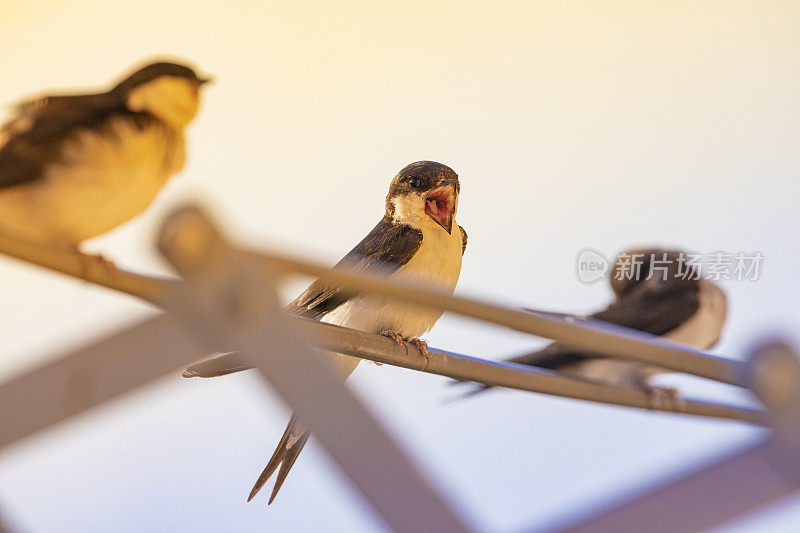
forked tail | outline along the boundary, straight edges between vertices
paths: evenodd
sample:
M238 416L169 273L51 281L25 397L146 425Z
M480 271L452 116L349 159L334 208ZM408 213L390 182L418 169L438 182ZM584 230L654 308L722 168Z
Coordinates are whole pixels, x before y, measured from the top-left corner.
M296 418L293 414L278 445L266 467L257 480L248 498L248 502L257 494L278 467L280 467L268 504L272 503L285 479L310 435L310 431L298 424Z

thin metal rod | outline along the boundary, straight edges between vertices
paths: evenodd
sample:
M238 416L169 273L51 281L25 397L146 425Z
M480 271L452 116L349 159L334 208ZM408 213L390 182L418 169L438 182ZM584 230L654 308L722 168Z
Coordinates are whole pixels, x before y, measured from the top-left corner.
M180 284L181 280L143 276L120 270L112 270L98 262L88 261L77 252L71 253L65 250L26 242L4 235L0 231L0 252L8 256L86 281L132 295L158 306L162 306L175 284Z
M514 330L560 341L573 348L600 355L629 359L738 386L747 386L742 377L742 362L710 355L659 337L589 319L577 321L550 313L514 309L473 299L455 296L442 291L423 289L414 284L388 280L372 273L356 272L343 268L331 269L314 262L285 256L277 253L262 252L252 254L267 266L317 277L350 292L366 292L455 313L508 327Z
M417 347L408 343L405 348L384 337L298 317L287 317L299 330L317 340L319 346L327 350L377 362L457 379L563 397L616 405L709 417L737 420L762 425L768 422L765 413L759 410L716 403L684 399L682 408L664 403L653 408L651 397L642 389L615 386L569 377L553 372L524 365L486 360L432 348L428 352L429 361L427 365ZM247 358L237 353L229 353L191 365L184 373L184 377L213 377L250 368Z
M0 420L9 421L0 425L0 448L143 385L165 373L182 368L196 359L196 354L209 350L185 331L183 324L165 314L138 324L125 332L110 336L0 384ZM288 322L305 336L315 339L321 348L378 362L458 379L558 396L638 408L648 408L648 396L640 390L592 383L529 367L484 360L434 349L429 350L430 364L424 369L424 360L415 345L408 345L408 351L384 337L287 315ZM684 410L676 413L742 421L762 425L767 424L767 415L763 411L721 404L686 399ZM191 376L219 376L221 369L252 368L250 360L238 352L196 363L187 369ZM659 410L671 413L671 407L663 405Z

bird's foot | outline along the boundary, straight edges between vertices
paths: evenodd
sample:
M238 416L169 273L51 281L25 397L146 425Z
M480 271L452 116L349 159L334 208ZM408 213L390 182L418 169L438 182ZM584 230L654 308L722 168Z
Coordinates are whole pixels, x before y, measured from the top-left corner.
M415 337L411 339L410 338L409 342L417 347L425 361L425 363L422 369L423 370L427 369L430 361L428 353L428 346L427 342Z
M654 409L676 411L684 411L685 405L678 389L674 387L664 387L651 385L647 385L643 388L648 396L649 409Z
M406 345L402 335L395 331L388 330L380 331L380 335L391 339L395 341L399 345L405 347L407 353L408 351L408 346Z
M395 341L398 345L405 346L404 340L401 334L395 331L385 330L380 332L381 336L387 337Z
M103 270L106 274L113 277L119 272L114 262L99 254L88 254L81 251L79 243L66 242L68 243L59 243L58 246L66 249L66 251L74 255L79 262L81 272L80 274L81 278L87 281L92 281L92 275L98 268Z
M387 337L395 341L399 345L404 347L408 354L408 347L405 343L403 337L396 331L385 330L380 332L381 336ZM375 362L376 365L380 366L382 363Z
M78 257L81 263L83 278L90 281L90 275L93 269L100 269L106 273L107 275L112 277L116 276L119 272L114 262L106 258L100 254L86 254L77 250Z

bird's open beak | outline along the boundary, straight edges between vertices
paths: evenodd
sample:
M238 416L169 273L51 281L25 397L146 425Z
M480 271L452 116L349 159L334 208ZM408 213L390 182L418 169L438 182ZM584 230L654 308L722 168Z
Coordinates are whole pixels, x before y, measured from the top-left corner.
M430 191L425 198L425 212L437 223L441 226L449 233L451 233L455 206L455 179L449 179L441 182L438 187Z
M204 85L215 82L214 81L214 77L213 76L209 76L207 77L203 77L198 79L198 82L200 86Z

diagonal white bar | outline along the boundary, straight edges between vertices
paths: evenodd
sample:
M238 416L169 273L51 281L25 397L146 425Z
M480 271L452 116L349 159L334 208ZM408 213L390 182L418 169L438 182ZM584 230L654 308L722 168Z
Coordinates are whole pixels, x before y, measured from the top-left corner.
M205 348L194 336L190 335L182 322L168 315L161 314L97 342L84 349L67 354L50 363L0 384L0 448L132 390L169 372L174 372L193 360L194 355Z
M800 470L795 463L792 469L779 459L781 454L780 445L771 440L757 445L724 460L609 510L601 515L561 529L556 529L561 533L597 533L615 531L646 531L650 533L698 532L732 519L800 489Z
M786 344L772 342L759 347L748 359L746 377L753 390L770 410L775 430L764 441L745 450L647 492L597 515L558 530L562 533L598 533L611 531L686 532L702 531L751 511L800 489L800 363L795 352Z
M269 269L261 268L245 255L227 246L198 212L184 212L172 217L165 226L161 248L170 261L189 281L187 288L179 293L170 307L187 320L198 336L206 339L210 346L229 345L250 359L294 410L300 420L309 426L331 456L374 509L394 531L410 533L422 531L465 532L471 530L354 395L347 388L331 360L311 349L312 344L298 334L280 310Z

